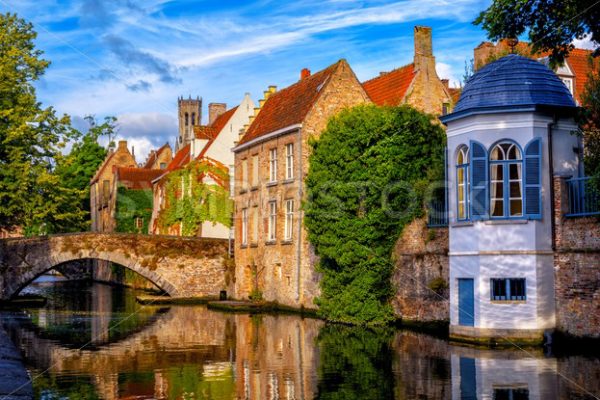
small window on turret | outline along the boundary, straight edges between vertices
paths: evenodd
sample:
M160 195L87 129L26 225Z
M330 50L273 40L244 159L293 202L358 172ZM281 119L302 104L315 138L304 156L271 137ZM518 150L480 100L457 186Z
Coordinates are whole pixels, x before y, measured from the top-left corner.
M449 103L443 103L442 106L442 115L447 115L448 113L449 107Z

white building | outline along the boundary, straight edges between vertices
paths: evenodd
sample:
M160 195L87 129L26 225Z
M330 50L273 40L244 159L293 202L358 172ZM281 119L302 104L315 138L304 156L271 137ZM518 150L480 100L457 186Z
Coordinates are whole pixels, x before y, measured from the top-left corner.
M553 329L556 325L554 294L553 243L553 189L551 184L554 176L577 176L580 165L579 138L571 133L577 129L572 117L576 107L570 92L552 71L539 62L513 54L487 65L476 72L466 85L453 113L441 118L447 126L448 148L447 166L449 190L450 336L471 338L500 337L541 340L544 331Z

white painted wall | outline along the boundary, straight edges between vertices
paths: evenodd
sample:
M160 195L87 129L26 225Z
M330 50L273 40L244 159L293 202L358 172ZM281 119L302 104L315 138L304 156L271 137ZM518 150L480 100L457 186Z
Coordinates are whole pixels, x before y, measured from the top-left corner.
M447 131L448 145L449 223L451 325L458 325L458 278L473 278L475 297L475 327L506 329L544 329L553 327L555 323L554 310L554 286L552 252L551 196L550 192L548 124L553 122L553 118L536 112L476 115L449 122ZM528 143L536 136L542 139L542 220L499 220L493 221L457 222L456 163L456 151L461 144L469 145L470 140L478 141L489 150L499 140L510 139L518 143L523 151ZM571 132L576 129L572 120L562 119L557 122L553 128L554 175L576 175L579 162L577 154L572 150L578 146L578 138ZM515 278L526 277L527 301L518 303L504 302L491 302L490 297L490 278Z

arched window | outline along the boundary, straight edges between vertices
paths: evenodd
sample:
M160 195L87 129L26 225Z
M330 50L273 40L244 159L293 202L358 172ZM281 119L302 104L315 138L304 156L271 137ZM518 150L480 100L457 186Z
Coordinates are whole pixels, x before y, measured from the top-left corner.
M457 220L469 220L469 195L470 191L469 184L469 150L467 146L461 145L458 149L456 157L456 169L457 191Z
M522 158L522 152L516 143L509 141L502 141L494 146L490 152L489 158L490 178L490 218L508 218L523 217Z
M188 126L189 124L189 116L187 112L184 114L185 120L185 126Z

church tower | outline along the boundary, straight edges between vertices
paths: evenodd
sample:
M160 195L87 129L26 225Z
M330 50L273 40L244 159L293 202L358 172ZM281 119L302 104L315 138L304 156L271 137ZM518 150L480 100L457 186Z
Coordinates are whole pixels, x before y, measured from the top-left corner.
M201 119L202 99L198 97L193 100L190 96L187 100L182 97L178 98L178 111L179 131L179 135L176 146L176 150L190 143L193 138L193 126L200 125Z

